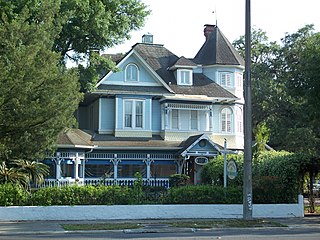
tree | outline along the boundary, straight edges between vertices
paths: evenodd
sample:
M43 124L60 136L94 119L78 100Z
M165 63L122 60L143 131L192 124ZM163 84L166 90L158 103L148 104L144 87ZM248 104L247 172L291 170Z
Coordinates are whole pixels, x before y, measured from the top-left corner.
M116 45L130 38L130 32L141 28L144 24L145 18L151 13L140 0L41 0L21 0L19 1L1 1L0 9L8 14L10 18L14 18L16 15L20 15L26 5L30 11L30 16L28 20L30 22L38 21L44 14L42 5L48 5L49 1L56 9L55 15L50 15L56 29L59 29L59 33L55 36L51 49L60 54L61 63L66 64L68 60L77 63L83 62L79 70L82 81L82 90L85 91L91 90L96 84L99 78L100 68L102 65L105 71L114 70L115 66L111 59L101 58L91 53L96 52Z
M44 180L44 177L49 174L49 167L45 164L38 161L26 160L21 159L19 160L15 160L14 163L18 168L23 173L27 175L30 189L32 186L37 187L37 184L41 184Z
M5 162L1 162L3 163L0 163L0 183L2 184L11 183L9 184L14 184L25 187L27 184L27 175L23 173L18 169L13 167L8 167L6 163Z
M0 143L2 147L1 160L26 159L42 158L46 150L51 148L55 142L57 134L64 128L75 124L73 114L82 98L79 92L78 75L74 70L70 70L59 64L60 54L51 51L55 37L59 35L59 30L55 26L54 16L59 8L57 3L48 1L40 5L42 15L35 20L31 21L31 10L27 7L22 7L18 15L13 16L1 10L0 29L0 67L1 71L0 80Z
M51 149L55 143L57 135L63 128L75 126L73 114L83 96L79 92L79 81L83 91L92 90L98 80L98 75L103 67L107 72L115 66L111 59L104 59L93 53L113 46L130 37L130 31L140 28L144 23L144 19L149 13L144 4L137 0L30 0L10 1L0 0L0 68L2 72L0 76L0 157L6 161L16 159L34 159L43 157L44 152ZM77 62L82 61L86 62L78 68L68 69L66 65L67 59Z

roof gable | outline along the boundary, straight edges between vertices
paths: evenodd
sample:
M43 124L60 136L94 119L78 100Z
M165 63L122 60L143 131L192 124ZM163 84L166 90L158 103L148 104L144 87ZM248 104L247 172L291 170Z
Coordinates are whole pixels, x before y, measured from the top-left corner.
M179 153L182 157L191 156L214 156L218 155L221 151L222 147L215 143L210 140L207 135L203 134L199 134L201 135L190 136L184 143L183 147L179 152Z
M167 91L172 92L172 91L166 82L165 83L148 64L133 48L129 53L124 56L121 60L119 60L116 66L118 69L122 69L118 72L111 71L104 76L98 83L96 86L99 89L104 89L109 88L103 85L111 86L112 85L117 85L121 86L128 85L143 86L164 87ZM125 81L125 66L130 63L135 63L139 68L139 74L144 75L140 78L141 81L134 82L129 83Z
M209 33L207 38L205 42L194 58L194 62L198 64L207 65L237 65L244 66L244 60L234 48L228 40L223 34L217 26L211 26L213 31Z

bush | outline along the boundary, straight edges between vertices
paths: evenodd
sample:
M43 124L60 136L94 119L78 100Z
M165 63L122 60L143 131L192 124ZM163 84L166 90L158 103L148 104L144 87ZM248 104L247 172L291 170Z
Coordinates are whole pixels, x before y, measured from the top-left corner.
M182 174L173 174L169 176L169 181L170 187L179 187L187 185L187 183L190 178L188 175Z
M165 200L165 203L170 204L231 204L242 203L242 187L229 187L226 189L220 186L204 185L196 185L198 186L191 185L186 186L170 188L168 191L168 195Z
M29 195L27 191L20 186L7 183L8 184L4 184L0 185L0 205L3 206L14 206L25 205Z

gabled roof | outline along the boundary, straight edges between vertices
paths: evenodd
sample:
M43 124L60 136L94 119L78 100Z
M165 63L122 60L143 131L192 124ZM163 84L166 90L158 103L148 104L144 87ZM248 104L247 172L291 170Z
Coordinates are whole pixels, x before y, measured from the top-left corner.
M183 56L181 57L176 61L174 65L170 67L170 71L171 69L173 70L179 68L196 68L197 65L192 61L188 59Z
M163 45L147 44L136 44L133 48L160 77L161 77L176 94L197 95L204 95L209 97L226 98L230 98L237 99L237 97L207 77L203 74L199 73L193 73L193 86L182 86L177 84L176 78L173 71L168 69L176 64L180 60L181 62L190 64L191 60L184 58L180 58L167 49Z
M244 61L243 59L220 30L217 26L212 26L214 30L210 34L205 42L194 58L194 62L198 64L207 65L235 65L244 66Z
M191 149L202 140L204 139L205 140L212 146L212 150L214 150L214 152L221 152L222 148L221 146L211 141L210 138L208 138L206 134L200 134L198 135L190 136L186 141L181 144L183 144L182 149L178 152L182 157L186 156Z

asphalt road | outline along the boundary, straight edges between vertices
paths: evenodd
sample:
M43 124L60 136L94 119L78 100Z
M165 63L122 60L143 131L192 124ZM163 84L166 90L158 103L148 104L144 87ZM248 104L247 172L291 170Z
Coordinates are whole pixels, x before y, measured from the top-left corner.
M41 240L56 239L66 239L70 240L83 239L162 239L198 239L202 240L209 239L227 239L247 239L251 240L255 239L262 240L267 239L302 240L320 240L320 217L311 217L307 218L283 219L275 220L289 226L287 227L242 228L206 229L199 230L188 228L174 228L158 227L144 229L112 231L90 231L68 232L64 231L60 226L61 222L49 221L37 222L0 222L0 239L17 239L26 240L37 239Z

